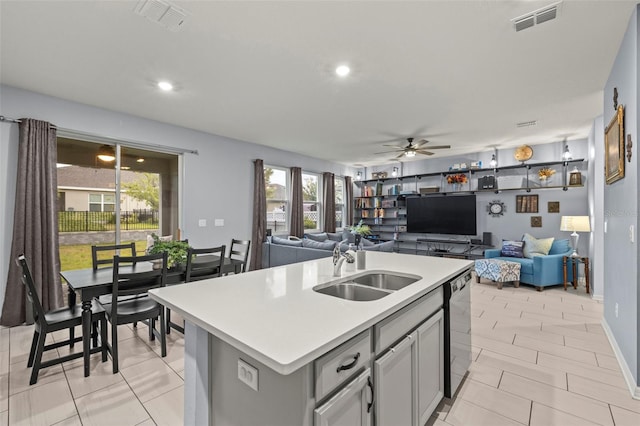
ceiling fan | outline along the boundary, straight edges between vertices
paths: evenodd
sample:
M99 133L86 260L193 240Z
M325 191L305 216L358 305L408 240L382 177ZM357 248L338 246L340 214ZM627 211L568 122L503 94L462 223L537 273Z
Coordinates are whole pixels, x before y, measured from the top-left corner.
M390 145L382 145L392 147L396 148L393 150L375 153L378 154L382 154L400 152L400 154L394 158L396 159L400 159L404 157L410 158L415 156L417 154L425 155L429 156L435 154L429 150L438 149L449 149L451 145L425 146L430 142L424 138L414 143L414 137L410 137L406 139L408 143L406 146Z

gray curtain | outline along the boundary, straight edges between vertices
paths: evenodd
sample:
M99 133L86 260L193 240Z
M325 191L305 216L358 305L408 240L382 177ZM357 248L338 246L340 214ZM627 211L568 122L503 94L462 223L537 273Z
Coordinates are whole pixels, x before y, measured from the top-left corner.
M345 184L344 193L345 201L344 199L345 207L345 214L344 227L348 226L353 225L354 204L353 193L353 187L352 178L349 176L345 176Z
M250 267L249 270L257 270L262 268L262 244L265 240L266 236L266 197L263 160L257 158L254 162L254 186L253 209L253 215L252 238Z
M302 238L304 234L303 196L302 171L300 167L291 167L291 202L290 231L290 235Z
M50 123L31 119L22 119L19 128L19 146L13 232L10 263L0 325L11 326L22 324L31 314L27 317L25 290L21 282L21 270L14 260L23 252L28 262L44 311L62 307L63 299L60 277L60 265L58 245L57 182L57 160L56 129Z
M323 230L326 232L330 232L334 233L336 230L336 218L335 191L334 174L329 172L323 172L323 194L324 216L324 225Z

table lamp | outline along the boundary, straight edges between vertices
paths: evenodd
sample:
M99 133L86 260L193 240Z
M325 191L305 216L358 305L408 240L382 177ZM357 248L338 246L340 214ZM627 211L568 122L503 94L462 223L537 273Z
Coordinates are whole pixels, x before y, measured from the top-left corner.
M560 229L562 231L572 231L571 238L571 245L573 249L572 257L579 257L578 251L577 251L579 236L578 232L591 232L590 225L589 216L562 216L561 220Z

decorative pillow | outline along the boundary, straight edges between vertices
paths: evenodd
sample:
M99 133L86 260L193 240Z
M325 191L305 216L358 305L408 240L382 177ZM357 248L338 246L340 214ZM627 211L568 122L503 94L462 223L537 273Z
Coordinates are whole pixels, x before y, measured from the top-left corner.
M362 238L361 241L361 245L364 249L364 247L368 247L376 245L375 243L365 238Z
M274 236L273 235L271 240L272 244L286 245L287 246L302 247L302 243L303 244L301 240L297 241L290 240L287 238L282 238Z
M330 240L339 242L342 241L342 233L327 233L328 239Z
M536 256L544 256L548 255L552 245L554 241L554 238L537 239L529 234L525 233L522 240L524 242L523 253L524 257L529 258Z
M501 256L508 257L523 258L523 253L524 241L517 241L503 240L501 252Z
M328 237L327 233L318 233L316 234L304 234L305 238L315 241L322 242L327 240L329 238Z
M363 247L363 250L368 251L392 252L393 252L395 242L393 241L388 241L383 243L378 244L374 244L371 246L367 246Z
M335 246L338 243L335 241L323 241L323 242L311 240L312 239L303 239L302 242L302 246L305 247L324 250L333 250Z
M348 243L355 243L355 234L352 234L349 230L345 229L342 233L342 237L341 241L343 240L347 240Z

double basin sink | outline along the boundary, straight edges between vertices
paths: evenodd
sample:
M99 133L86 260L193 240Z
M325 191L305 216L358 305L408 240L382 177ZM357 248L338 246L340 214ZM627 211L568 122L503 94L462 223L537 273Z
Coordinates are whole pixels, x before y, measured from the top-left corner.
M369 271L315 286L313 290L320 293L352 301L370 301L379 299L418 281L422 279L422 277L415 275L381 271Z

